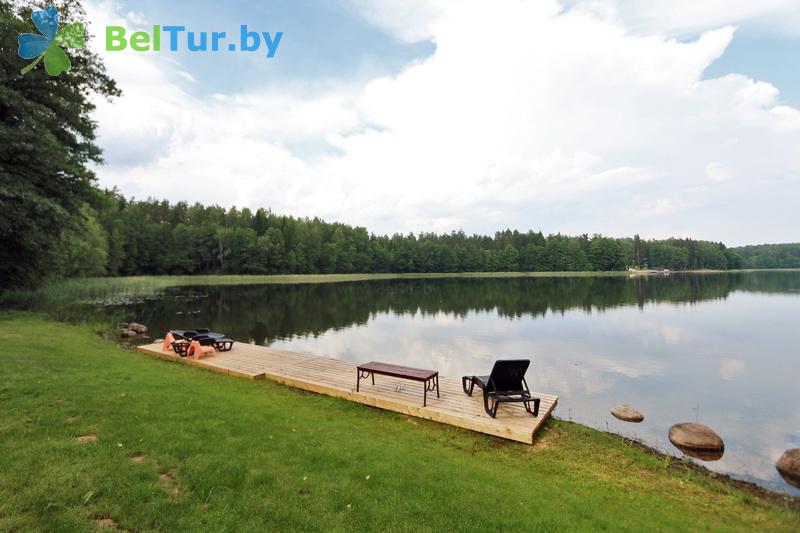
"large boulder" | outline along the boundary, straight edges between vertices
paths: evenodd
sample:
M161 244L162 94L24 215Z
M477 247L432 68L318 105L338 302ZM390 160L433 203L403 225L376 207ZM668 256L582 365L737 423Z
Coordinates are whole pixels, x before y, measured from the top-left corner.
M621 404L614 407L611 411L612 416L624 421L638 423L644 421L644 416L639 412L637 410L626 404Z
M786 482L796 487L800 488L800 448L794 448L786 451L784 453L776 463L776 467L779 473Z
M120 331L120 336L124 338L128 338L137 336L137 334L134 330L130 329L124 329Z
M128 324L128 329L132 330L138 334L142 334L146 333L148 329L145 325L138 323L133 322Z
M669 430L668 437L671 443L688 455L702 460L711 461L717 460L721 458L724 452L724 443L722 439L718 434L708 427L704 425L695 423L680 423L672 426Z

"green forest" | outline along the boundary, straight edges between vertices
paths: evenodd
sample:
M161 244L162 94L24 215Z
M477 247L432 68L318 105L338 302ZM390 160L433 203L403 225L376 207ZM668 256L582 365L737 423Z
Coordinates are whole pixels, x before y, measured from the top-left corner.
M180 274L384 273L531 271L614 271L631 267L681 269L736 269L746 267L800 267L799 244L792 248L754 247L731 249L720 243L687 239L643 240L638 237L612 238L599 235L546 235L536 231L500 231L492 235L468 235L463 232L377 235L364 228L312 218L286 217L266 209L228 208L153 199L131 200L117 192L98 189L93 168L102 163L101 151L95 140L96 124L91 117L96 96L112 99L121 94L99 59L88 50L76 50L72 58L73 69L54 79L38 68L21 77L16 56L16 34L32 30L29 8L17 9L4 2L0 3L0 245L0 288L27 287L63 277ZM84 18L79 3L68 1L63 10L65 23Z
M623 270L630 266L675 269L729 269L742 267L740 255L721 244L687 239L649 240L588 236L544 235L540 232L499 231L492 236L466 234L460 231L444 234L421 233L416 234L375 235L365 228L313 219L278 215L266 209L251 210L152 200L130 201L114 191L93 191L92 198L80 212L82 231L71 235L70 250L81 250L76 260L68 263L67 276L190 274L378 273L533 271L600 271Z
M800 268L800 243L789 243L785 244L770 244L752 245L736 248L737 253L742 257L744 264L748 268Z

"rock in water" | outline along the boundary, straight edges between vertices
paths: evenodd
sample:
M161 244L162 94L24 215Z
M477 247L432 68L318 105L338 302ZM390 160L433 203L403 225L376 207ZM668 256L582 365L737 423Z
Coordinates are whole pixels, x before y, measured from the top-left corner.
M120 331L120 336L126 338L134 337L138 334L137 333L131 329L124 329Z
M611 414L617 418L624 421L637 423L644 421L644 416L639 412L637 410L626 404L621 404L616 406L611 410Z
M786 451L784 453L776 463L776 467L779 473L786 482L796 487L800 488L800 448L794 448Z
M724 452L724 443L720 436L707 426L695 423L682 423L671 426L668 435L670 442L686 454L699 459L709 461L714 461L720 459Z
M138 334L142 334L147 332L148 328L145 325L133 322L128 325L128 329L132 330Z

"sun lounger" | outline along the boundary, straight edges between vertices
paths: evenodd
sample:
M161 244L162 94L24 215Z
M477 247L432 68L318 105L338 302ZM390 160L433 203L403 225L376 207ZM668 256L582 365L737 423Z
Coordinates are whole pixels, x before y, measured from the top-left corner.
M198 341L203 346L213 346L216 351L224 352L231 350L235 341L221 333L212 332L206 328L199 328L196 330L171 330L169 333L173 338L171 345L174 351L183 357L188 354L190 343L194 340Z
M485 410L493 419L496 415L500 403L523 403L526 410L534 416L538 416L540 399L532 397L525 378L525 374L530 364L530 360L497 360L489 376L463 376L462 381L463 390L468 396L472 396L473 388L477 386L482 389Z

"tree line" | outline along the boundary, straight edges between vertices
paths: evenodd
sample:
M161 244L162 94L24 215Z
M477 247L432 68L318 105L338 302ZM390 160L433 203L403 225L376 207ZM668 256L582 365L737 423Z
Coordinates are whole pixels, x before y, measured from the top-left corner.
M68 249L74 257L64 275L73 276L195 274L286 274L544 271L604 271L623 270L629 267L683 269L736 269L742 266L741 256L723 244L689 239L643 240L639 238L614 238L597 235L574 236L505 230L492 235L468 235L463 232L375 235L365 228L313 218L300 218L276 214L267 209L227 208L161 200L129 200L115 191L95 191L93 199L80 212L82 232L70 236Z
M743 259L744 268L800 268L800 243L788 243L786 244L767 244L743 246L735 249Z

